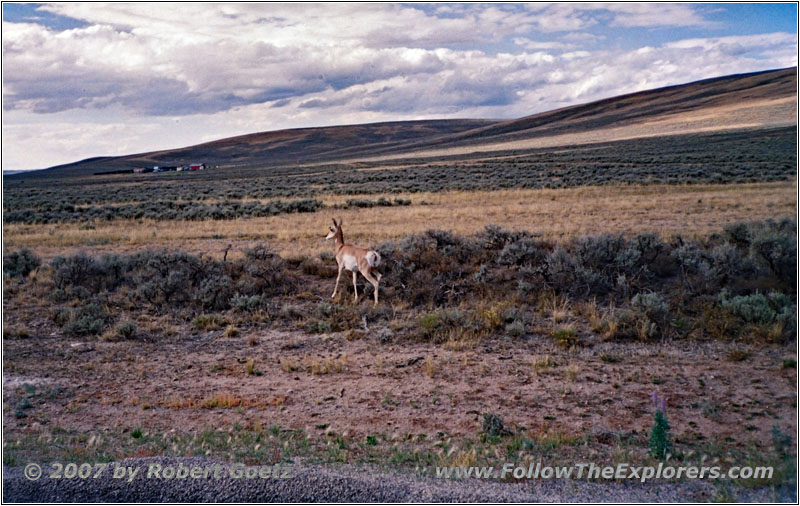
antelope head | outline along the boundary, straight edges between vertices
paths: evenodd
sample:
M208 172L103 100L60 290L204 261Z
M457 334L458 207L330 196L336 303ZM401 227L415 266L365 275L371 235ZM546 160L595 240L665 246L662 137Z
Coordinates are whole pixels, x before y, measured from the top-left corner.
M332 219L334 225L333 227L329 227L329 232L326 237L325 239L328 240L332 239L336 237L337 233L340 230L342 223L341 217L338 224L337 224L336 220Z

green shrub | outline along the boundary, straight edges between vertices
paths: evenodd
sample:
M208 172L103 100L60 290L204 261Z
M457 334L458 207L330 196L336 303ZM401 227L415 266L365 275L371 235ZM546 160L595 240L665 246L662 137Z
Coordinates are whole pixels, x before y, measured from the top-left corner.
M312 333L324 334L332 332L333 328L329 321L325 320L312 320L305 325L306 330Z
M208 277L202 280L197 287L193 296L195 301L205 310L220 310L228 308L232 297L233 285L231 278L223 274Z
M107 255L97 258L80 253L67 258L57 258L52 261L56 289L55 300L66 300L70 298L89 298L98 293L113 292L122 287L131 288L126 293L131 303L140 304L144 301L158 308L168 308L190 306L203 311L216 311L228 309L234 302L239 309L253 310L259 304L263 305L266 297L283 293L293 287L293 277L288 274L284 261L262 243L245 252L245 258L234 262L224 262L179 251L145 251L127 255Z
M654 292L642 293L637 294L632 298L631 303L635 310L645 315L650 319L656 322L662 322L667 319L669 312L669 306L661 294Z
M53 278L57 287L64 288L71 286L78 286L100 288L96 279L100 270L96 260L82 252L67 258L55 257L51 262L51 266L55 271Z
M118 324L115 328L115 333L118 338L122 339L126 339L130 340L135 338L138 330L136 323L132 321L126 321Z
M639 337L645 340L654 338L665 335L669 326L669 306L661 295L655 292L649 292L636 294L631 300L631 304L639 317L638 328Z
M453 308L451 309L442 309L424 314L418 318L418 328L420 332L420 337L427 340L438 340L450 328L462 326L465 321L465 315L458 309Z
M65 321L63 325L64 330L69 334L79 336L100 334L110 319L108 314L102 307L95 303L90 303L79 307L71 311L66 315L62 312L57 320Z
M267 245L262 243L255 246L251 249L245 250L244 269L247 276L253 280L252 290L256 293L261 294L280 294L284 289L292 286L292 279L288 274L286 267L286 263Z
M249 295L236 294L231 298L230 303L232 307L242 311L252 312L266 304L266 297L259 295L255 295L247 296Z
M213 314L201 314L193 320L193 325L197 328L201 330L217 330L227 323L227 320L223 317L219 315Z
M506 325L505 330L508 334L514 337L522 337L525 333L525 327L524 323L520 320L514 320L514 321Z
M718 301L723 310L737 318L741 323L752 326L757 336L761 336L768 341L778 341L783 338L793 338L796 334L797 306L791 298L784 294L777 292L771 292L766 295L759 293L729 297L727 292L723 290L718 297Z
M566 349L572 348L572 347L577 345L579 341L575 330L571 328L560 328L551 332L551 337L553 337L558 345Z
M658 409L655 412L653 425L651 432L649 441L650 455L655 458L661 460L665 459L671 447L669 432L670 427L665 414L662 410Z
M491 438L499 437L511 435L511 431L505 427L504 421L498 415L491 413L484 413L482 420L482 431Z
M4 256L3 263L3 270L4 274L13 277L27 277L29 273L38 268L41 264L40 258L33 253L30 249L25 248Z
M770 221L752 231L750 249L751 255L763 261L778 280L796 280L797 272L797 237L796 224L788 219L776 224Z
M790 218L785 218L779 221L767 220L762 222L748 223L739 223L725 227L725 235L728 241L739 250L748 254L748 259L763 271L763 277L769 280L773 287L786 291L794 290L797 273L797 229L796 222Z
M544 259L548 251L549 247L539 241L529 237L524 237L513 242L506 244L497 256L497 262L502 265L535 265L541 263Z
M746 322L755 323L769 323L773 321L775 317L775 312L770 306L767 297L762 294L757 294L742 296L737 296L727 300L724 293L720 295L721 306L731 313L737 316Z

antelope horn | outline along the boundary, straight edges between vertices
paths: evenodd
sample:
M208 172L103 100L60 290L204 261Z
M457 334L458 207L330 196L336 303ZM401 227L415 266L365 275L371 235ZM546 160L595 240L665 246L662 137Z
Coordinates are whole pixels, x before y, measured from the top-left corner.
M334 218L332 218L334 225L334 226L338 226L336 222L336 219Z

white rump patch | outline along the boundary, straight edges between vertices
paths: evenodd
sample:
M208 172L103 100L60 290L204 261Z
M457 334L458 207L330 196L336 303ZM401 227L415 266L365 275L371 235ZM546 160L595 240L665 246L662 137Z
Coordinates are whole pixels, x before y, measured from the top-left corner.
M366 255L366 259L370 267L376 267L380 264L381 258L379 254L377 252L373 251L369 251Z

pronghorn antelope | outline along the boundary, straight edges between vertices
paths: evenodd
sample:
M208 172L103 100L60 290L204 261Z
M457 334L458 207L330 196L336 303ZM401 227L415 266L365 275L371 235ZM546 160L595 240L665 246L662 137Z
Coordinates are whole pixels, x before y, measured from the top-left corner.
M339 224L333 219L334 226L330 228L326 240L334 239L336 250L335 256L338 266L338 273L332 298L335 298L338 289L338 285L343 269L353 272L353 281L356 303L358 298L356 280L358 271L374 286L374 304L378 305L378 287L382 274L374 270L380 263L381 257L376 251L344 243L342 231L342 221L340 217Z

